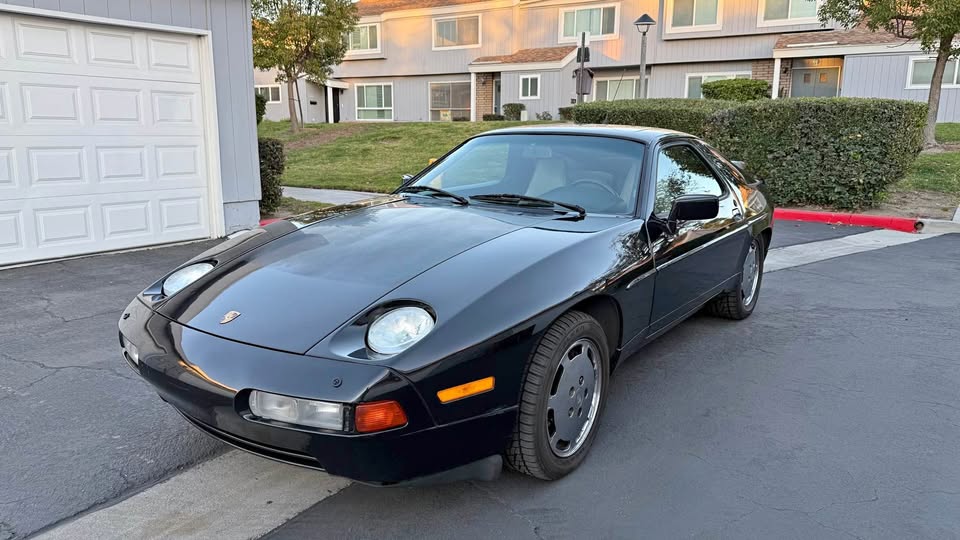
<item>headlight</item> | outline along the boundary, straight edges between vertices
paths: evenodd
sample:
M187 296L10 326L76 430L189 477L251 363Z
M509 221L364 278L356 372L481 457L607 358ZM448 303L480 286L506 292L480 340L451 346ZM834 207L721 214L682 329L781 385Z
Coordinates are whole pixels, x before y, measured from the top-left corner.
M367 344L370 349L377 353L385 355L392 355L402 352L424 337L433 329L435 322L431 314L422 308L413 306L394 309L378 317L370 326L367 333Z
M162 286L162 291L165 296L172 295L193 283L211 271L215 267L209 263L197 263L178 270L165 279Z
M258 417L294 424L334 430L343 430L343 409L342 404L296 398L254 390L250 393L249 402L251 412Z

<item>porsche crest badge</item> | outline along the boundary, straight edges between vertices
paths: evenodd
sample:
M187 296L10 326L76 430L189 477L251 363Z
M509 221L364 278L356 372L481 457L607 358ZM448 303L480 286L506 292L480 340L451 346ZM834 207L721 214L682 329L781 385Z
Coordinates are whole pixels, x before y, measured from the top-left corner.
M236 311L228 311L223 317L220 321L220 324L227 324L231 322L241 315L241 313Z

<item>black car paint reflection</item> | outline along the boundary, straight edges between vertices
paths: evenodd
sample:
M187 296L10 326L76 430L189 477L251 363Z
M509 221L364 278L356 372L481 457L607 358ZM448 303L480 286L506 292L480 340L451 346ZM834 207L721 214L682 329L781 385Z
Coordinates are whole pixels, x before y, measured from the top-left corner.
M688 316L721 291L734 287L751 237L771 230L772 213L761 184L751 182L736 170L721 169L711 149L687 135L651 129L545 127L497 131L479 136L585 137L634 142L643 161L634 215L588 213L582 220L549 210L482 204L456 205L445 199L395 194L288 218L235 238L191 260L215 262L215 270L168 299L162 296L159 282L132 301L120 323L120 333L137 346L141 357L130 365L195 426L222 440L259 455L375 484L392 484L451 470L501 453L513 429L527 359L550 324L572 307L592 314L605 329L614 364ZM338 432L279 424L251 416L247 401L251 389L347 405L395 399L409 417L407 425L379 433ZM688 144L712 166L725 187L714 219L672 223L653 213L657 151L669 144ZM409 349L390 358L370 354L365 345L365 328L379 308L411 302L429 305L437 317L435 330ZM436 395L441 390L491 375L496 379L494 390L443 405ZM219 323L230 309L242 313L233 323Z

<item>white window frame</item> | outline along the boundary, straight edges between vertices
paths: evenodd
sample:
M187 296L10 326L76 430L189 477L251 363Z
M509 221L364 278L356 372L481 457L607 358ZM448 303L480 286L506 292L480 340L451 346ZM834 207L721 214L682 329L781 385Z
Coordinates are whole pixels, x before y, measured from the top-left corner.
M610 34L593 35L588 33L588 40L589 42L619 39L619 35L621 11L621 2L614 2L605 4L591 5L583 5L570 7L560 8L558 18L558 43L577 43L579 40L579 34L572 37L564 36L563 31L565 13L574 12L581 10L600 9L611 7L615 8L614 27L614 31Z
M519 77L519 87L518 92L519 100L537 100L541 99L541 78L540 74L521 74ZM523 83L524 79L536 79L537 83L537 94L525 97L523 95Z
M375 83L369 83L355 84L355 94L354 98L355 112L355 120L359 122L392 122L395 118L395 113L394 102L395 96L393 90L393 82L377 82ZM386 107L359 107L359 93L361 88L368 86L389 86L391 89L391 107ZM359 115L359 110L380 110L383 109L390 109L390 119L361 119Z
M377 47L368 49L348 49L345 54L345 57L357 55L363 55L381 53L382 49L382 32L381 25L378 21L377 23L363 23L357 24L355 30L358 30L362 27L375 27L377 35ZM349 33L348 38L349 40Z
M432 98L431 85L436 84L465 84L463 83L471 84L471 80L443 80L439 81L428 81L427 86L428 94L427 98L428 106L428 113L427 122L443 122L442 120L432 121L432 112L435 110L442 110L444 109L432 107ZM473 112L475 105L473 93L471 99L470 107L471 117L473 116ZM448 109L452 111L454 110L461 111L465 109L449 107ZM451 106L452 104L452 94L451 96Z
M481 13L472 13L470 14L445 16L441 17L436 17L432 19L432 34L431 38L432 44L432 50L451 50L477 48L481 47L483 39L483 18ZM478 18L478 43L469 45L441 46L437 46L437 23L439 22L466 18Z
M766 9L767 0L759 0L757 24L757 28L784 26L789 26L809 24L819 24L819 19L817 16L796 18L789 18L789 5L788 8L788 18L784 19L778 19L769 21L764 18ZM818 11L824 0L816 0ZM799 1L797 0L787 0L790 2Z
M724 0L718 0L717 11L717 23L708 25L697 25L677 27L673 27L674 4L674 0L665 0L664 13L665 11L665 22L664 33L669 34L707 32L721 31L723 27L723 22Z
M270 85L254 85L255 91L259 89L269 89L278 88L278 99L273 101L269 94L272 94L272 92L268 92L268 104L278 104L283 102L282 90L282 86L278 84L274 84Z
M752 71L742 71L716 72L690 73L685 74L685 85L683 94L683 98L688 98L689 95L690 79L696 77L706 78L707 77L719 77L721 76L726 77L726 80L735 79L739 76L746 75L750 78L752 78ZM702 96L698 99L704 99ZM689 98L693 100L697 98Z
M598 95L598 82L606 81L609 89L609 82L617 82L621 81L621 77L617 77L596 77L593 81L593 86L590 99L592 101L598 101L597 97ZM634 95L633 99L637 99L637 82L640 78L638 74L631 76L626 76L622 77L622 82L632 81L634 86ZM647 76L648 92L649 94L649 85L650 75Z
M909 59L909 62L905 89L910 90L930 90L930 84L918 85L913 83L914 68L916 63L920 61L925 61L936 60L936 56L914 56ZM959 62L955 74L955 80L952 84L944 80L941 88L960 88L960 59L954 59L947 62Z

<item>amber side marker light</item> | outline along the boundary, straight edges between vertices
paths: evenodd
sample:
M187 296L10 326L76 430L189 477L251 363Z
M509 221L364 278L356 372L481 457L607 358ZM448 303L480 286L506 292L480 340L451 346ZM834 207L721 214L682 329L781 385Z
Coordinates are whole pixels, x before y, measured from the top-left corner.
M494 388L495 378L491 376L442 390L437 392L437 396L442 403L447 403L490 391Z
M358 432L365 433L380 431L405 425L408 421L404 411L398 402L392 400L358 404L355 411L355 427Z

